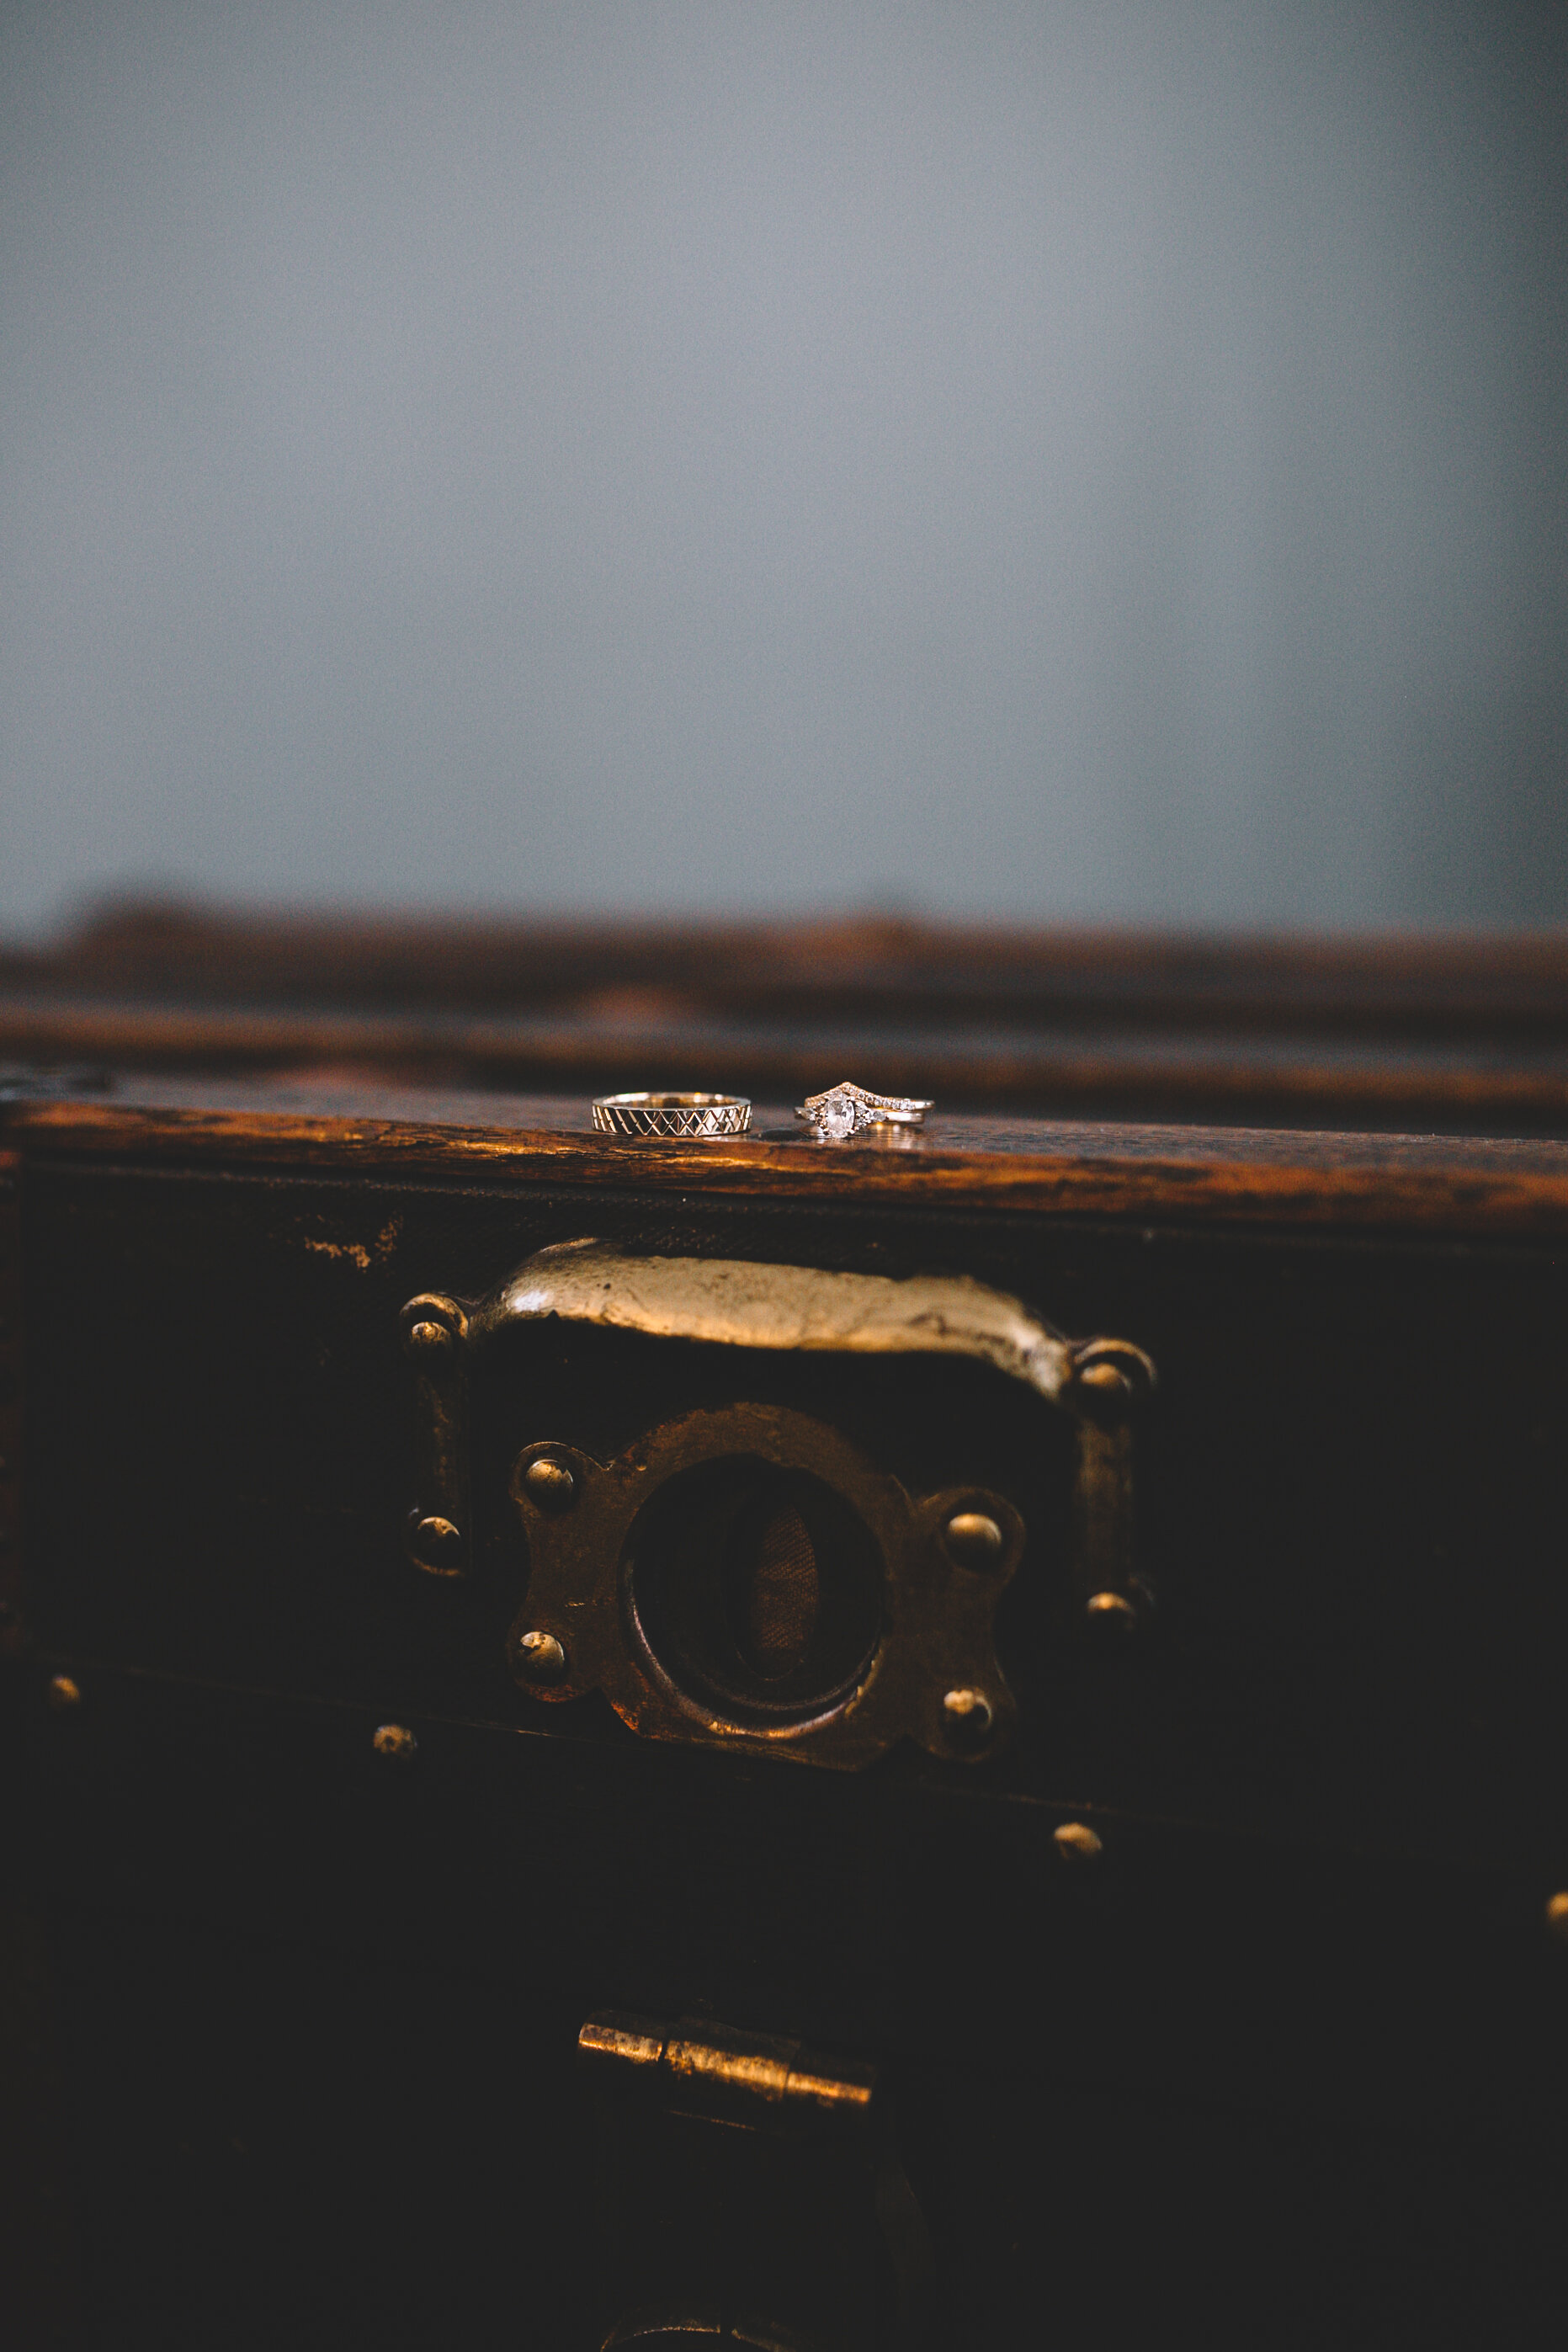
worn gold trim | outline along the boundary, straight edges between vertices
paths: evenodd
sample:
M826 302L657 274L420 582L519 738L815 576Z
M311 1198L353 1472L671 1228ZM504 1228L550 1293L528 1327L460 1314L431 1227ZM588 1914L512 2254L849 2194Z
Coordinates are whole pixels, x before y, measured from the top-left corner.
M481 1342L506 1326L545 1318L752 1349L867 1354L936 1354L974 1358L1022 1382L1053 1403L1062 1401L1074 1378L1075 1351L1018 1299L965 1276L893 1277L742 1261L632 1255L596 1239L555 1244L537 1252L476 1312L471 1334Z

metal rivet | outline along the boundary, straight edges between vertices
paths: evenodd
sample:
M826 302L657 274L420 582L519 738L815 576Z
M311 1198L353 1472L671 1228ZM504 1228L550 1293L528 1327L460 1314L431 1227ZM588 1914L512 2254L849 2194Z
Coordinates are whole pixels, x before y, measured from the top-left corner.
M463 1539L459 1528L447 1518L434 1515L420 1517L413 1530L412 1549L419 1564L435 1573L449 1574L460 1572L463 1562Z
M421 1320L413 1324L408 1331L407 1345L415 1353L434 1353L450 1350L454 1343L452 1332L444 1325L432 1320Z
M1112 1591L1101 1591L1092 1595L1085 1604L1085 1616L1088 1625L1097 1637L1113 1641L1127 1639L1138 1630L1138 1613L1134 1604L1122 1595Z
M978 1511L963 1511L953 1516L947 1522L944 1533L946 1549L956 1564L967 1569L982 1570L995 1566L1000 1559L1006 1546L1003 1531L995 1519Z
M1074 1865L1099 1856L1103 1851L1102 1840L1093 1830L1084 1823L1074 1822L1060 1824L1052 1833L1054 1845L1064 1861Z
M46 1688L46 1699L50 1707L57 1711L64 1711L79 1706L82 1693L74 1679L68 1675L60 1675L51 1678Z
M528 1464L523 1475L523 1484L531 1500L540 1508L559 1513L570 1506L576 1496L576 1481L572 1472L564 1463L549 1455L538 1455Z
M524 1633L516 1643L517 1667L529 1681L545 1684L559 1682L567 1673L567 1656L561 1643L550 1634L537 1630Z
M413 1731L403 1725L387 1723L377 1727L372 1736L372 1748L380 1756L406 1759L413 1757L417 1748L417 1741Z
M994 1720L992 1705L983 1693L972 1687L966 1686L949 1690L942 1700L947 1736L955 1746L972 1750L984 1746L990 1737Z
M1568 1892L1558 1892L1552 1896L1545 1906L1545 1918L1548 1931L1557 1939L1568 1945Z
M1090 1417L1100 1422L1117 1422L1125 1415L1134 1400L1134 1385L1127 1374L1113 1362L1101 1358L1081 1366L1075 1374L1075 1385L1082 1405Z

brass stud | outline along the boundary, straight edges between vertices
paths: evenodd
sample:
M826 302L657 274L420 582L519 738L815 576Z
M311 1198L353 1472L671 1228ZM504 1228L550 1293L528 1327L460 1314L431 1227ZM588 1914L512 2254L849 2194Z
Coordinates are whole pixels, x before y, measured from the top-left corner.
M407 1333L407 1346L415 1354L434 1354L449 1351L454 1344L452 1332L444 1324L424 1319L413 1323Z
M1568 1892L1558 1892L1550 1898L1545 1907L1545 1918L1548 1931L1557 1940L1568 1945Z
M568 1662L563 1646L556 1637L538 1630L523 1633L515 1645L517 1670L530 1681L540 1684L555 1684L565 1678Z
M1110 1641L1126 1640L1138 1631L1138 1613L1134 1604L1123 1595L1111 1591L1101 1591L1092 1595L1085 1605L1085 1616L1088 1626L1095 1637Z
M75 1707L80 1704L82 1696L78 1685L73 1678L63 1674L51 1677L46 1688L47 1704L55 1711L65 1711Z
M1095 1418L1103 1421L1119 1420L1133 1402L1134 1387L1127 1374L1114 1361L1097 1358L1081 1366L1075 1373L1075 1385L1088 1412Z
M523 1484L531 1501L546 1511L559 1513L570 1506L576 1496L576 1479L568 1465L553 1456L541 1454L529 1462L523 1475Z
M1073 1867L1100 1856L1103 1850L1102 1840L1092 1829L1082 1822L1071 1822L1061 1824L1052 1832L1053 1843L1064 1862Z
M998 1563L1005 1549L1004 1532L994 1518L978 1511L965 1511L953 1515L943 1530L947 1552L958 1566L972 1570L987 1570Z
M987 1745L993 1728L994 1716L990 1702L981 1691L968 1685L949 1690L944 1696L943 1706L946 1733L953 1745L971 1753Z
M418 1564L434 1573L449 1575L460 1572L463 1565L463 1539L459 1528L446 1517L433 1515L421 1517L414 1527L411 1548Z
M412 1759L417 1750L417 1740L413 1730L400 1724L387 1723L377 1727L372 1736L372 1748L378 1756L405 1759Z

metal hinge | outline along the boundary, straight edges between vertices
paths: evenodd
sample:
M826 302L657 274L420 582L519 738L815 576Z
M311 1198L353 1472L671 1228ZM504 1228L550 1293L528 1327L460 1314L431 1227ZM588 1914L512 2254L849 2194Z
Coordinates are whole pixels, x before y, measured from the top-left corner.
M900 2155L893 2115L874 2063L831 2057L795 2040L734 2029L706 2019L664 2021L620 2012L599 2012L587 2019L577 2038L580 2056L598 2091L612 2139L638 2115L643 2170L623 2174L617 2160L612 2240L622 2253L617 2284L629 2294L633 2313L619 2315L606 2346L702 2334L770 2352L816 2352L863 2340L873 2302L881 2311L872 2334L892 2352L925 2352L930 2338L936 2281L926 2225ZM753 2314L784 2285L789 2315L742 2318L709 2298L650 2311L637 2273L651 2258L663 2269L665 2238L635 2235L654 2179L679 2158L666 2131L684 2132L692 2122L768 2137L724 2161L727 2194L740 2194L728 2217L750 2250L745 2273L730 2282L738 2310ZM712 2218L695 2207L685 2257L699 2276L723 2251L703 2242ZM858 2273L857 2321L840 2303ZM772 2232L772 2255L757 2264L758 2248Z
M824 2118L851 2126L870 2122L875 2100L877 2069L869 2063L828 2059L795 2041L743 2033L716 2024L684 2020L671 2025L609 2011L591 2017L580 2029L578 2050L592 2073L622 2091L640 2087L667 2112L747 2129L790 2129Z

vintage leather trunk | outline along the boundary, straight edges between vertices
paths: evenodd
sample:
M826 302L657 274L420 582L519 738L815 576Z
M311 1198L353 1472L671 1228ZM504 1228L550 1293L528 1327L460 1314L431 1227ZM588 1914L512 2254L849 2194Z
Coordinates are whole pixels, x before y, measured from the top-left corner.
M703 2340L828 2352L992 2352L999 2345L1438 2347L1562 2342L1568 2147L1567 1145L935 1118L925 1137L812 1143L776 1108L740 1142L641 1145L595 1137L581 1101L131 1075L95 1092L18 1095L4 1129L7 1710L14 1864L13 2306L26 2340L91 2347L577 2347Z

